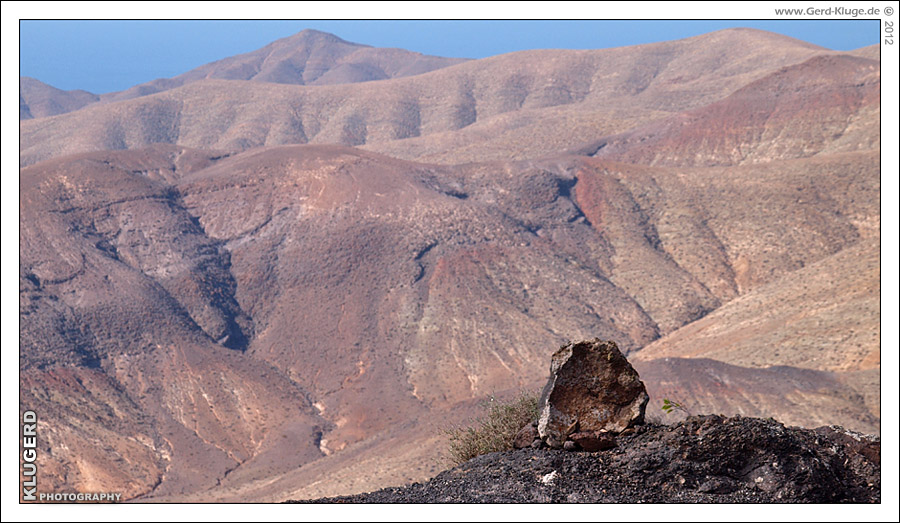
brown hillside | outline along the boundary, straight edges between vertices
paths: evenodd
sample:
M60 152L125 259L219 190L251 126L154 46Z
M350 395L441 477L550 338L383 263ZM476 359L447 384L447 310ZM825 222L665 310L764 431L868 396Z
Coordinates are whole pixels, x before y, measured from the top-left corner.
M167 185L147 179L142 169L175 171L184 150L173 149L80 157L22 169L20 201L20 356L22 404L40 413L43 481L60 489L121 490L127 498L151 492L175 494L213 486L224 474L238 466L285 470L321 456L317 440L325 425L315 414L304 392L274 368L214 341L240 348L242 338L253 331L234 299L227 254L203 235Z
M814 154L872 149L879 146L880 106L880 63L852 56L816 56L800 64L789 66L745 86L719 102L672 117L599 142L594 146L595 156L639 164L691 166L736 165L810 156Z
M837 379L849 386L861 396L875 418L880 417L880 376L880 242L876 239L861 242L827 258L737 298L705 317L651 343L635 356L640 360L655 360L674 356L682 358L708 358L752 368L784 366L833 371ZM845 412L844 408L833 407L824 412Z
M711 311L736 295L859 241L862 226L876 224L864 201L877 170L861 170L849 180L840 165L867 165L851 154L796 160L777 166L744 166L728 177L719 168L677 172L574 157L450 168L411 163L353 149L329 146L282 146L224 158L179 148L89 154L41 163L22 170L21 306L24 368L30 373L49 372L61 361L101 371L119 382L120 395L146 411L148 429L124 424L123 433L170 439L188 426L199 434L178 441L180 451L218 446L229 451L199 458L232 470L229 489L251 484L287 447L261 448L250 432L217 433L218 427L257 422L242 415L260 382L284 389L284 404L314 405L319 414L268 413L267 422L310 448L304 461L356 448L399 424L502 389L534 386L545 375L547 354L567 339L595 334L616 340L631 352ZM774 196L811 190L809 170L816 170L816 196L803 205L785 200L785 211L808 232L782 237L784 253L741 243L749 231L782 230L786 217L769 208ZM171 474L154 495L165 497L210 488ZM862 403L857 411L844 409L846 424L868 430L875 425ZM157 454L144 467L151 486L164 458ZM817 396L819 405L844 396L845 386ZM753 403L754 408L779 416L774 399ZM680 230L665 219L674 212L686 217ZM199 405L213 404L216 422L212 425ZM760 183L770 171L780 176L777 184ZM743 197L722 200L726 185ZM726 412L746 397L729 404L723 395L719 407ZM54 396L35 386L29 389L37 398ZM74 465L60 456L56 470ZM761 267L747 278L740 267ZM816 423L791 410L799 423ZM398 477L386 469L374 478ZM162 388L152 376L168 375ZM691 378L671 373L676 384ZM758 393L765 380L754 378Z
M71 112L98 101L100 96L81 90L64 91L51 86L31 77L20 77L20 120L50 116Z
M812 427L835 424L854 427L869 434L880 434L880 420L877 412L867 412L866 405L868 398L853 384L845 383L846 374L779 365L762 368L746 367L706 358L664 358L636 360L634 365L648 389L651 399L646 410L651 419L669 423L684 418L687 413L677 410L667 414L662 408L663 399L680 402L691 414L713 414L770 417L777 411L777 419L788 425ZM872 398L877 404L878 396Z
M880 241L865 241L737 298L709 315L645 347L636 357L640 359L667 357L703 357L751 367L782 365L837 371L854 371L874 368L880 364L880 304L878 291L880 282ZM841 351L826 349L841 346ZM834 296L841 296L840 302L835 302Z
M95 103L102 104L133 99L165 91L205 79L221 79L299 85L327 85L363 82L416 75L466 61L466 59L436 57L399 49L379 48L348 42L332 34L307 29L295 35L275 41L258 50L212 62L171 78L158 79L134 86L126 90L98 95L79 90L63 91L27 77L20 78L20 120L68 113Z
M364 409L373 387L399 402L394 390L407 390L410 397L436 408L498 389L519 386L542 374L546 348L590 331L615 333L626 350L636 350L648 340L696 320L737 295L860 241L859 224L871 223L872 209L859 204L859 215L838 216L836 212L854 193L860 202L877 181L877 164L841 157L811 163L801 160L780 166L750 167L726 176L719 170L699 170L687 179L673 173L579 159L565 167L520 163L474 165L456 169L409 164L348 149L287 147L239 155L185 178L178 186L186 204L210 236L229 245L239 300L258 328L250 351L288 372L316 395L326 418L356 420L360 425L333 432L328 441L337 446L386 427L352 409ZM771 206L774 197L815 190L809 205ZM787 220L797 223L797 233L783 237L779 243L757 244L751 238L779 233ZM845 163L869 165L853 179L845 180ZM725 186L743 197L721 200ZM321 346L334 347L320 364ZM670 220L683 215L681 230ZM810 185L810 172L819 174L815 186ZM646 193L655 182L657 199Z
M794 64L826 51L773 34L750 30L728 30L678 41L593 51L525 51L472 61L415 76L368 83L363 90L352 84L314 87L203 79L165 92L116 103L97 105L76 114L22 124L21 163L25 165L61 155L84 151L139 148L155 143L175 143L186 146L237 151L263 145L327 143L350 145L404 143L384 152L408 158L423 157L456 164L453 151L460 149L460 158L479 160L531 157L581 145L590 140L612 135L671 113L716 102L748 83L784 66ZM411 139L457 131L477 123L487 126L436 141ZM484 139L484 132L493 135L477 159L469 149ZM570 115L575 115L574 127L569 125Z
M881 48L880 44L874 44L874 45L863 47L849 52L847 53L852 55L870 59L880 61L881 52Z
M416 75L466 61L465 59L430 56L399 49L379 48L348 42L332 34L306 29L292 36L280 39L252 52L222 59L202 66L174 78L156 80L133 87L125 91L103 95L102 102L112 102L135 98L171 89L204 79L244 80L248 81L300 85L327 85L363 82Z

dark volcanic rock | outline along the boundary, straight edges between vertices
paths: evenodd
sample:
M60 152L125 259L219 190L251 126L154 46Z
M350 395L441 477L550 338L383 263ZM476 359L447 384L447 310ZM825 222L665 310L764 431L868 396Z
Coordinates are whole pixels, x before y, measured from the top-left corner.
M570 435L569 439L576 444L581 449L590 452L594 452L615 447L616 443L615 435L608 432L595 431L591 432L578 432Z
M430 481L363 494L316 500L311 502L346 503L539 503L543 502L596 503L676 502L707 503L879 503L881 498L880 439L834 427L812 430L787 427L771 419L711 416L694 416L674 426L644 425L618 437L618 447L600 452L566 452L554 449L526 449L482 455L438 475Z
M541 397L538 429L540 436L550 447L560 448L572 432L596 432L603 431L619 433L629 427L643 422L645 408L650 398L637 373L619 350L615 342L595 339L566 345L562 347L552 356L550 377Z

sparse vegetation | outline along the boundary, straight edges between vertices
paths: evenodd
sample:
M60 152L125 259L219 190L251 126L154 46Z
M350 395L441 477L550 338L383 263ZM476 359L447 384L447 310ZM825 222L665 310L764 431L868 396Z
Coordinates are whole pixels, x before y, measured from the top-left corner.
M662 410L668 414L675 410L680 410L690 417L691 413L681 402L673 401L667 398L663 398L663 403Z
M487 411L485 416L475 419L469 427L449 429L444 431L449 437L449 460L456 466L478 455L512 449L515 436L521 428L537 419L539 398L536 394L523 392L509 402L498 402L493 396L482 405Z

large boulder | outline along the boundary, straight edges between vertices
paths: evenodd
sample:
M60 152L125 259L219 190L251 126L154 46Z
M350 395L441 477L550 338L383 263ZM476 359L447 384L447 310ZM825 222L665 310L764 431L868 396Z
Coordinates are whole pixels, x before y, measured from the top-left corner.
M634 425L642 423L649 396L638 374L613 342L595 339L566 345L562 347L552 356L549 380L542 393L540 401L539 436L550 447L561 448L572 433L604 433L616 434Z

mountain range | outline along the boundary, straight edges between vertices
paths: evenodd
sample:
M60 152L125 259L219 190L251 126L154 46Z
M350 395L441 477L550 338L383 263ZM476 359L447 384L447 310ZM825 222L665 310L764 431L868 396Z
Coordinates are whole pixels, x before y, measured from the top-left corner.
M122 491L125 498L155 501L276 501L350 494L427 479L441 471L442 429L475 414L480 400L542 386L553 350L572 339L613 338L640 372L658 417L663 397L675 399L697 412L766 417L809 428L832 423L875 435L880 432L880 69L878 47L838 53L774 33L735 28L672 42L587 51L534 50L475 60L448 59L355 44L313 30L168 78L103 95L59 90L25 77L20 80L20 405L39 412L41 480L59 490Z

